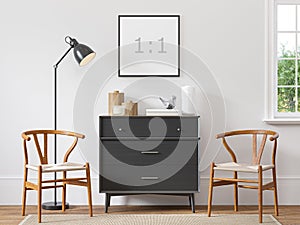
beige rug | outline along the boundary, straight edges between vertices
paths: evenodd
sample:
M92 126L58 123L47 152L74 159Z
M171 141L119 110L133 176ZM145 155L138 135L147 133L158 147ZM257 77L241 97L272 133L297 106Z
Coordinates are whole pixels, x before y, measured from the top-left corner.
M224 215L216 214L209 218L203 214L129 214L117 215L105 214L97 215L90 217L87 215L64 214L59 214L53 215L42 215L42 224L61 225L226 225L224 224L233 225L258 225L258 215L234 214L228 214ZM18 225L38 225L37 220L37 215L29 215ZM273 225L281 225L273 216L269 215L264 215L262 224Z

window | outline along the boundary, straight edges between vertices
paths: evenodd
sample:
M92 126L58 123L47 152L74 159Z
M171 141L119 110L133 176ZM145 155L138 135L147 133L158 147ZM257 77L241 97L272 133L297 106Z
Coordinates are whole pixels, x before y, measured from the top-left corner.
M269 14L268 12L269 31L268 29L269 65L268 77L269 85L268 98L269 102L268 107L268 118L272 120L289 119L299 119L300 123L300 0L274 0L270 1L266 0L268 3Z

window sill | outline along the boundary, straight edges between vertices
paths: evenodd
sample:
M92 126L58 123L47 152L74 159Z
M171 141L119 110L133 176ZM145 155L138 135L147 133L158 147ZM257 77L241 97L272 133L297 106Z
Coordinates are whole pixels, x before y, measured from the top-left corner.
M268 124L277 125L295 125L300 124L300 118L276 118L272 119L264 119L263 121Z

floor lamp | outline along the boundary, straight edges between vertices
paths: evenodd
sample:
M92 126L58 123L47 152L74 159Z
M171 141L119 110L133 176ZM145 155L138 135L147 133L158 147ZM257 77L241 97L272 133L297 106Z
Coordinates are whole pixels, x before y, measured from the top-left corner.
M87 64L94 58L96 54L92 49L87 46L83 44L77 43L79 42L75 39L68 36L66 37L65 38L65 42L70 46L69 48L53 67L54 67L54 130L58 129L57 128L57 70L58 66L71 50L73 49L73 53L76 61L78 62L79 66L83 66ZM57 190L58 189L54 188L54 201L52 202L47 202L42 205L43 209L52 210L57 210L62 209L62 203L57 201ZM55 134L54 139L54 162L56 165L57 161L57 139ZM57 175L55 171L54 175L54 179L55 177L55 180ZM66 204L66 208L70 207L69 206L67 202ZM56 182L55 185L56 187Z

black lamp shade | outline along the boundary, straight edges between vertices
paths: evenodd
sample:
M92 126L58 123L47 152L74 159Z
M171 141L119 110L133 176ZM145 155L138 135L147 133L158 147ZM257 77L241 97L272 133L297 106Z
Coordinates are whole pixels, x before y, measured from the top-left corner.
M92 49L87 46L83 44L77 44L74 48L74 55L75 59L81 67L87 64L94 58L96 54Z

